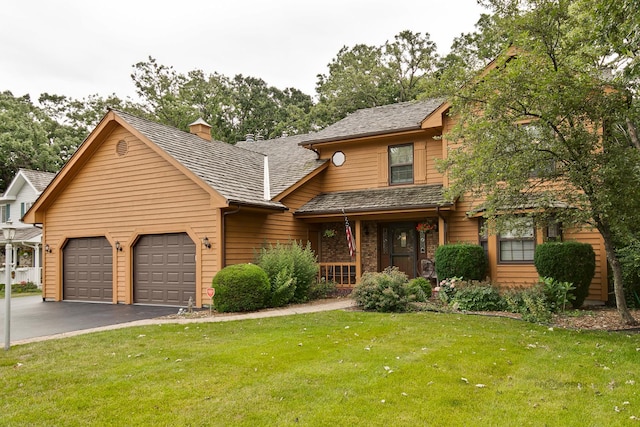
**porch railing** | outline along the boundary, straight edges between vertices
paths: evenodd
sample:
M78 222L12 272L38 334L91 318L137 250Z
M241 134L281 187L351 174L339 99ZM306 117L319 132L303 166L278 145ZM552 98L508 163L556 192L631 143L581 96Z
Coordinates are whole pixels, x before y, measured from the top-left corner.
M356 283L356 263L319 263L320 268L318 278L320 280L335 282L339 287L353 287Z
M41 286L41 282L40 278L41 274L41 269L33 267L18 267L14 270L15 272L15 278L12 279L12 283L30 282L34 283L40 287ZM0 281L4 281L5 275L3 266L0 270Z

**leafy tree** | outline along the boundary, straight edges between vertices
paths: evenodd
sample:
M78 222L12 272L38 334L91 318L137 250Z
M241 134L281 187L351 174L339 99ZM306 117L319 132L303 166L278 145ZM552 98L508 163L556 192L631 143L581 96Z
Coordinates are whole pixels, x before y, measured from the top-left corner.
M140 62L134 65L134 71L131 76L142 103L142 110L145 116L151 119L186 131L190 123L201 117L211 125L213 138L232 143L242 139L247 134L259 134L267 138L279 136L284 132L292 133L307 132L311 127L306 119L313 103L311 97L294 88L288 88L283 91L267 85L262 79L237 75L232 79L216 73L208 74L200 70L192 70L185 75L177 72L171 67L160 64L151 56L147 62Z
M29 96L15 97L8 91L0 93L0 162L3 166L0 172L0 189L6 189L19 168L25 168L53 172L57 172L67 159L71 156L86 134L68 125L62 124L50 117L45 110L33 104Z
M616 303L622 319L629 324L636 323L625 304L621 269L616 253L616 243L640 225L640 153L616 125L628 121L637 124L637 117L633 114L635 102L630 78L611 78L602 69L615 45L597 32L583 25L596 19L595 4L614 4L604 0L486 0L497 16L496 22L513 47L497 59L493 70L478 77L452 96L453 112L459 118L455 130L448 136L459 144L451 153L445 164L452 178L450 196L463 196L483 204L487 216L493 218L498 230L524 207L540 208L527 214L540 224L545 224L552 216L566 224L589 224L603 235L607 257L613 272Z
M314 112L314 119L322 126L336 122L355 110L417 99L420 94L424 92L435 70L437 61L436 46L430 39L429 34L414 33L410 31L403 31L396 35L393 42L387 41L383 46L369 46L361 43L349 48L344 46L328 65L329 74L319 74L316 89L319 100Z

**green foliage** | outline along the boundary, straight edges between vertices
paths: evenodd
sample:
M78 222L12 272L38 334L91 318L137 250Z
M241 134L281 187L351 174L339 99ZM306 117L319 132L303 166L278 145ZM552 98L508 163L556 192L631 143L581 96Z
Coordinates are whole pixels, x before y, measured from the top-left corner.
M362 275L360 282L353 290L352 295L356 302L366 310L372 310L382 312L400 312L409 311L411 302L422 302L427 300L426 295L419 286L410 287L406 274L402 272L396 267L390 267L381 272L367 272Z
M216 274L212 282L212 287L216 289L215 300L215 307L220 312L236 312L257 310L265 307L265 302L269 299L271 289L269 283L269 278L263 269L256 265L250 264L237 264L225 267Z
M309 289L308 296L309 300L313 300L326 298L335 292L337 285L334 281L328 281L323 278L319 281L314 281L311 285Z
M506 309L511 312L521 314L523 320L533 323L548 323L552 318L552 314L549 309L543 289L539 286L520 290L511 290L504 293L503 298Z
M595 252L590 244L572 241L568 242L548 242L536 246L534 258L534 263L538 272L541 277L553 278L558 282L567 282L572 284L576 288L570 292L574 297L571 301L574 308L580 308L588 295L589 287L594 276L595 272Z
M387 41L383 46L372 46L358 44L350 48L344 46L328 65L329 73L318 75L316 90L319 100L313 111L316 121L321 125L333 124L355 110L413 100L423 93L434 78L437 56L435 43L431 41L428 33L423 34L403 31L395 36L394 41Z
M472 311L500 311L505 308L505 304L498 290L489 283L478 283L470 282L458 288L453 299L453 303L457 305L458 309Z
M409 281L409 288L413 290L414 293L419 293L418 289L424 293L424 298L425 300L431 297L432 293L432 287L430 282L426 279L422 277L417 277Z
M296 289L296 283L295 278L292 277L290 267L285 267L277 273L275 277L271 281L271 293L268 306L273 307L280 307L289 303L292 299Z
M290 299L281 304L286 304L290 302L303 302L307 300L310 286L317 280L318 269L317 258L313 251L309 242L304 246L299 241L291 241L287 244L278 243L275 245L271 244L261 249L257 256L256 263L262 267L267 274L272 285L272 292L276 292L277 285L276 280L277 276L284 270L288 270L294 281L287 287L293 286L294 291ZM287 292L283 292L282 296L287 295ZM279 297L278 301L284 300ZM279 280L284 280L282 276Z
M435 289L438 293L438 297L443 303L448 304L452 302L459 288L462 286L463 280L461 277L452 277L447 279L441 280L438 285Z
M630 307L640 308L640 241L634 240L629 244L619 249L617 252L622 269L624 285L625 295L627 303Z
M540 279L543 286L543 290L549 311L554 313L559 312L564 312L567 304L571 303L575 298L574 292L575 288L572 283L559 281L550 277L543 277Z
M38 286L34 283L25 281L18 283L12 283L11 290L12 294L38 292L39 290ZM0 292L4 293L5 289L5 284L0 283Z
M444 279L458 277L464 280L482 280L485 278L488 261L483 248L478 245L461 243L457 244L452 244L442 245L437 248L435 254L435 259L436 273L438 277Z

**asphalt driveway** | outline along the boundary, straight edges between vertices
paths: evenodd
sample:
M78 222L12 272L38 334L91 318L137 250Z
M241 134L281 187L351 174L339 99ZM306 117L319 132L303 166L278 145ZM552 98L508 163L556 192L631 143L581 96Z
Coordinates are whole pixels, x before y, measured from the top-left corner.
M106 326L159 317L177 313L178 307L138 305L108 304L76 302L43 302L42 296L11 297L11 314L10 337L12 343L22 340ZM4 343L5 299L1 298L0 305L0 335Z

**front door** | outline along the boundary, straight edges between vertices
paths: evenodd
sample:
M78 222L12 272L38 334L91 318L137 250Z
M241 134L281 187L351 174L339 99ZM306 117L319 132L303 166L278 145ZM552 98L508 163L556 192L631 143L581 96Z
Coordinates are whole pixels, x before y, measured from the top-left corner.
M391 266L397 267L411 279L416 277L416 265L417 243L415 225L411 223L393 223L383 228L383 246L387 247L382 249L383 254L382 267Z

